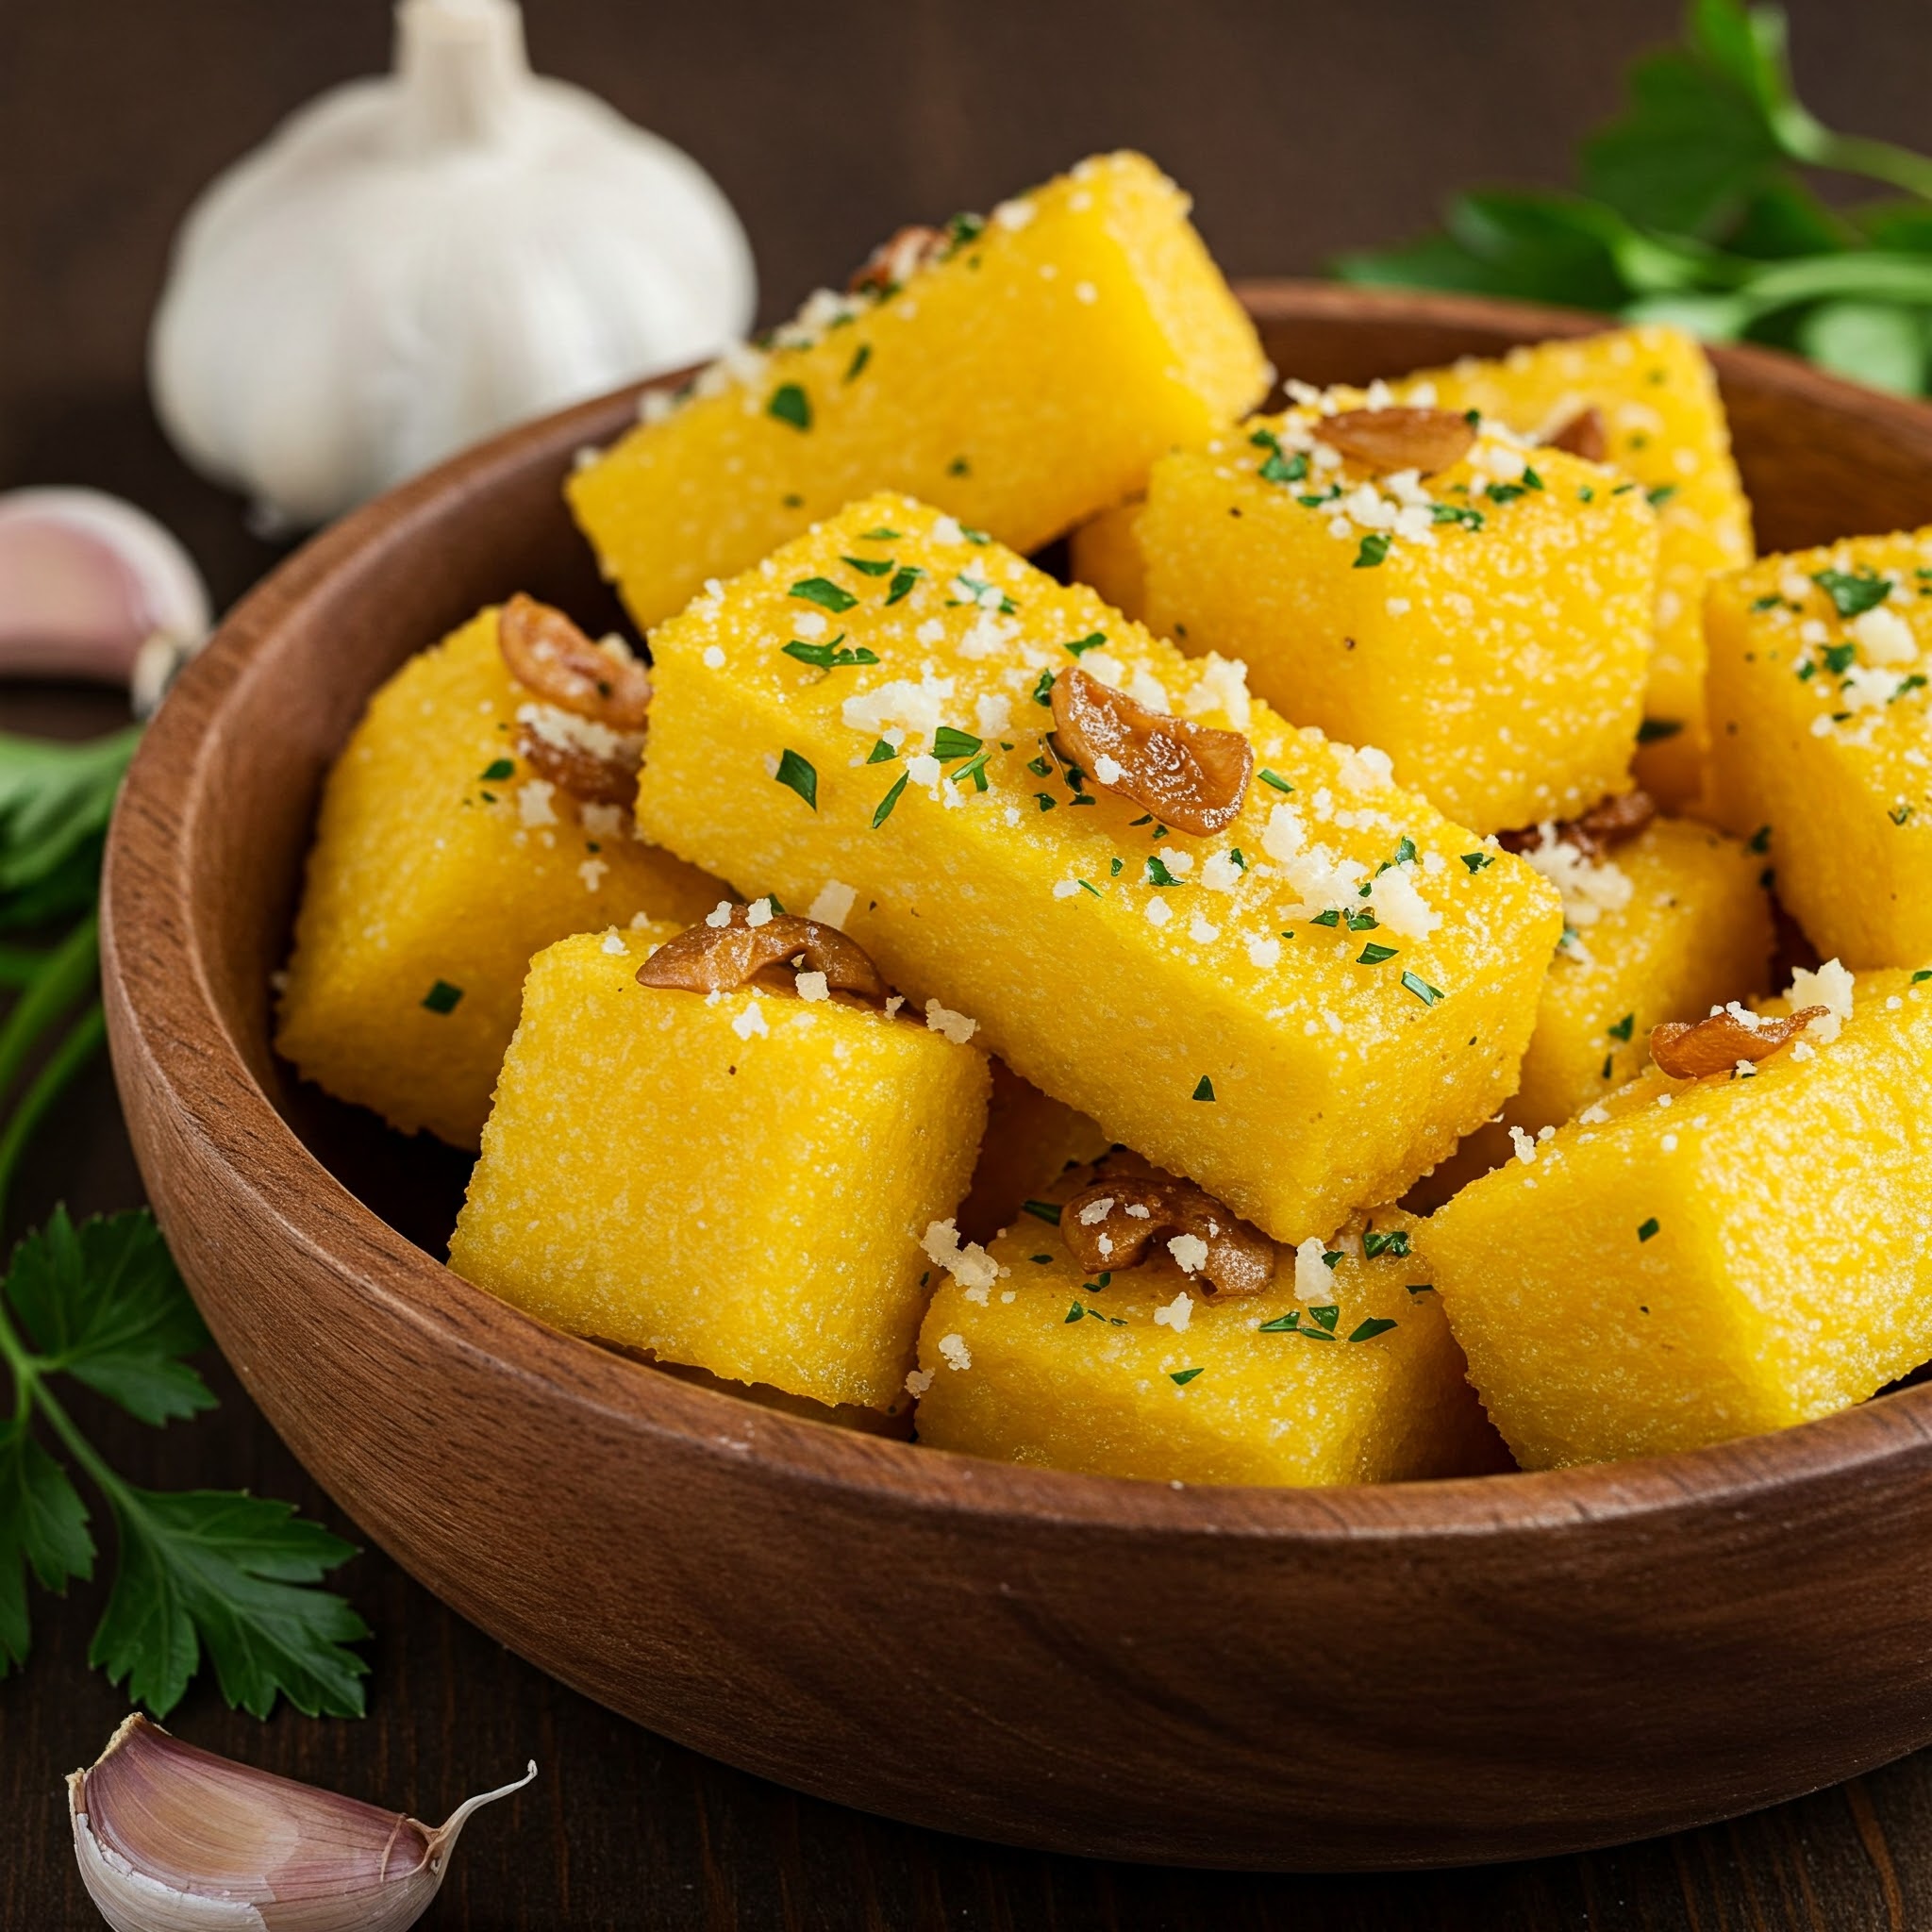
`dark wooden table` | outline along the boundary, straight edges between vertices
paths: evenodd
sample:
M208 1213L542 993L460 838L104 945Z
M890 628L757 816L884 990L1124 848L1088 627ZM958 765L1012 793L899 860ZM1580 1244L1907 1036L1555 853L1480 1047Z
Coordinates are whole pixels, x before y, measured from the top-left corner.
M1334 249L1420 226L1453 184L1487 178L1558 180L1573 134L1609 108L1622 61L1672 28L1674 0L1580 9L1527 0L1308 7L1274 0L907 1L901 6L637 8L632 0L532 0L535 55L699 154L740 205L758 248L768 318L855 259L895 222L985 203L1091 146L1144 145L1197 192L1202 225L1234 273L1309 271ZM362 1724L237 1717L199 1685L172 1721L195 1741L438 1819L462 1795L540 1760L540 1783L472 1826L431 1924L475 1927L1298 1928L1749 1932L1932 1927L1932 1753L1752 1819L1626 1849L1527 1865L1386 1878L1274 1878L1149 1871L995 1849L848 1813L740 1775L628 1725L522 1665L368 1551L336 1579L375 1628L370 1717ZM0 485L87 481L142 500L184 535L225 603L275 558L242 529L236 505L175 461L141 392L141 343L173 226L199 183L317 87L380 63L388 27L380 0L295 8L264 0L0 0ZM25 1673L0 1682L0 1929L94 1926L69 1854L60 1774L92 1757L126 1707L84 1660L102 1588L36 1601L36 1651ZM1932 58L1922 0L1796 0L1795 44L1808 97L1827 119L1924 144ZM154 1486L241 1486L290 1499L353 1537L217 1363L218 1413L162 1432L90 1412L111 1460ZM61 1197L82 1212L141 1198L106 1068L71 1093L23 1171L8 1241ZM112 704L69 691L0 690L0 727L80 732L113 721Z

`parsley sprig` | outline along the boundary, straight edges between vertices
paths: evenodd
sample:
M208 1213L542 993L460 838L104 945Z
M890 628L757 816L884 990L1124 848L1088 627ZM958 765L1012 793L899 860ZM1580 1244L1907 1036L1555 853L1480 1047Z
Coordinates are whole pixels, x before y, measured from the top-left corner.
M1631 69L1624 112L1581 143L1578 193L1475 191L1454 198L1443 229L1407 245L1347 257L1336 268L1356 283L1444 288L1524 297L1683 325L1708 340L1752 339L1796 349L1827 369L1902 392L1932 387L1932 158L1888 142L1833 132L1805 108L1793 90L1783 9L1737 0L1690 0L1681 42L1642 57ZM1884 191L1882 198L1840 211L1821 198L1807 176L1815 168L1863 177Z
M204 1660L211 1664L227 1701L265 1718L280 1695L308 1714L360 1714L365 1663L346 1647L369 1633L344 1600L312 1586L353 1549L281 1503L233 1491L156 1491L136 1485L106 1462L69 1410L66 1385L77 1384L154 1427L196 1415L217 1400L188 1358L209 1340L150 1214L142 1210L73 1224L63 1206L17 1245L0 1290L0 1358L12 1383L11 1413L0 1426L0 1672L25 1664L32 1643L26 1572L52 1593L92 1577L98 1550L78 1472L113 1522L116 1567L89 1659L158 1716L175 1707ZM51 1108L98 1050L105 1033L98 997L95 898L105 828L138 728L74 747L0 735L0 932L40 934L72 920L48 944L0 944L0 982L17 994L0 1030L0 1214L25 1148Z

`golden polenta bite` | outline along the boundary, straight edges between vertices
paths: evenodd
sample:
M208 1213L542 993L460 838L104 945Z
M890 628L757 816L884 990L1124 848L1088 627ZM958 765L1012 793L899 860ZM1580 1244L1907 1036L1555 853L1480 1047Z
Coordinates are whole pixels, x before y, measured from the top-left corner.
M569 503L638 624L654 627L711 579L735 574L855 498L885 487L910 491L1021 550L1031 550L1140 488L1151 461L1172 444L1198 440L1262 398L1271 377L1253 327L1189 223L1187 197L1141 155L1101 156L981 218L958 216L946 230L905 229L883 247L844 296L822 291L765 348L734 351L676 399L651 392L641 425L570 479Z
M614 640L595 645L559 612L519 597L501 611L492 607L407 664L377 691L328 776L278 1010L276 1047L303 1074L338 1097L370 1107L401 1130L425 1129L461 1148L476 1145L531 956L566 934L644 917L690 921L717 900L716 883L639 839L630 811L649 684L642 667Z
M1326 1242L1282 1250L1195 1187L1118 1156L1094 1169L1074 1170L984 1255L957 1263L938 1289L921 1331L917 1426L923 1443L989 1457L1153 1480L1291 1485L1375 1482L1474 1473L1497 1466L1496 1449L1434 1294L1409 1257L1408 1218L1386 1209Z
M1387 758L1291 728L1249 696L1231 665L1192 659L948 515L891 493L855 505L658 628L652 747L637 797L644 834L751 891L777 891L788 905L849 905L843 924L925 1011L951 1014L1037 1088L1091 1116L1109 1137L1195 1180L1278 1238L1325 1237L1357 1208L1394 1196L1510 1092L1561 917L1556 892L1518 858L1491 849L1392 782Z
M1802 553L1773 557L1711 587L1707 606L1715 803L1726 824L1769 850L1780 896L1820 952L1840 956L1853 967L1919 965L1932 958L1932 722L1927 681L1932 665L1932 528L1917 532L1857 539Z
M959 1205L957 1224L964 1236L984 1243L1017 1219L1028 1198L1041 1194L1072 1164L1093 1161L1108 1149L1108 1139L1092 1121L1030 1085L995 1058L990 1062L991 1084L985 1130L968 1195Z
M1505 1104L1499 1119L1470 1137L1424 1186L1429 1199L1444 1199L1460 1183L1503 1162L1521 1141L1566 1122L1642 1071L1654 1025L1764 991L1773 941L1765 859L1745 842L1694 822L1653 817L1647 793L1625 793L1575 821L1541 825L1505 839L1558 889L1564 903L1565 931L1543 988L1518 1091Z
M1625 785L1642 712L1656 595L1656 515L1637 486L1564 451L1529 448L1499 425L1446 411L1389 406L1386 390L1317 392L1295 385L1296 404L1280 416L1256 419L1156 463L1135 533L1145 575L1146 623L1190 650L1243 660L1256 691L1291 721L1388 752L1398 779L1458 822L1486 833L1580 812Z
M1448 368L1424 371L1392 386L1400 402L1457 411L1474 408L1526 437L1608 464L1641 486L1657 512L1658 560L1655 642L1637 756L1638 781L1670 809L1691 806L1701 795L1708 740L1704 688L1703 592L1709 576L1748 565L1753 556L1751 514L1731 453L1727 421L1709 361L1694 339L1674 327L1650 325L1519 347L1498 359L1466 358Z
M1524 1467L1544 1468L1685 1449L1816 1418L1862 1400L1932 1356L1932 1251L1923 1234L1924 1180L1932 1156L1932 970L1852 974L1836 961L1796 975L1788 999L1762 1014L1736 1004L1653 1033L1654 1070L1461 1192L1415 1237L1491 1417Z
M455 1272L563 1329L835 1407L889 1409L901 1396L933 1264L923 1247L965 1192L983 1127L989 1081L984 1055L902 1013L865 955L841 933L760 903L721 906L691 929L580 935L549 948L532 964L518 1024L450 1251Z
M1074 529L1069 541L1069 562L1071 577L1094 589L1109 606L1138 622L1143 619L1145 603L1144 574L1135 527L1144 501L1138 497L1106 510Z

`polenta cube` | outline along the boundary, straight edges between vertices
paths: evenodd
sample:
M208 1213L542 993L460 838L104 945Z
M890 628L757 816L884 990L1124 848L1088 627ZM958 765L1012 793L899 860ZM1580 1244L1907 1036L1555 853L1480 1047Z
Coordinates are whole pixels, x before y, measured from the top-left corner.
M1926 676L1932 674L1932 527L1913 533L1857 539L1812 551L1771 558L1711 587L1707 606L1715 802L1724 824L1768 849L1782 900L1822 955L1841 957L1853 968L1922 964L1932 959L1932 719Z
M710 578L733 575L857 497L886 487L916 493L1024 552L1137 491L1154 458L1171 444L1197 440L1261 399L1271 376L1253 328L1187 220L1188 199L1141 155L1102 156L980 219L961 216L927 249L890 245L869 289L815 296L766 351L741 350L712 367L686 398L647 402L646 421L570 480L569 502L638 624L651 627L682 607Z
M1459 411L1473 408L1540 441L1561 432L1592 408L1603 430L1604 460L1644 487L1658 514L1658 558L1655 642L1636 765L1639 782L1672 808L1690 807L1701 797L1708 741L1705 695L1704 587L1711 575L1743 568L1752 558L1751 515L1731 453L1728 426L1710 363L1694 339L1673 327L1650 325L1516 348L1498 360L1466 358L1448 368L1422 372L1392 387L1400 400Z
M921 1330L916 1425L922 1443L986 1457L1135 1478L1209 1484L1349 1484L1476 1473L1496 1466L1494 1444L1434 1294L1409 1257L1407 1217L1384 1209L1298 1267L1294 1251L1283 1250L1274 1284L1259 1295L1206 1296L1161 1246L1138 1267L1096 1274L1081 1269L1050 1212L1092 1178L1141 1170L1132 1159L1075 1172L989 1251L998 1280L970 1269L942 1280Z
M561 937L641 916L687 923L717 902L717 883L640 841L622 808L581 804L534 771L517 748L518 716L531 695L510 677L498 648L496 609L491 608L408 662L376 692L328 776L279 1008L276 1047L303 1074L338 1097L371 1108L403 1131L425 1129L459 1147L476 1146L532 955Z
M900 495L865 500L694 604L657 633L653 738L637 805L645 834L750 891L828 909L905 991L969 1027L1022 1076L1173 1172L1188 1175L1278 1238L1325 1237L1357 1208L1393 1197L1510 1092L1561 917L1556 892L1517 858L1492 851L1391 781L1387 758L1291 728L1249 696L1227 663L1194 661L1115 614L1084 586L1062 586L979 533ZM1175 831L1066 755L1053 725L1054 685L1077 665L1101 683L1216 730L1243 734L1257 768L1235 821L1212 836Z
M996 1058L991 1062L991 1083L986 1128L968 1194L958 1208L958 1224L965 1238L985 1243L1017 1219L1028 1198L1041 1195L1070 1165L1092 1161L1108 1150L1107 1138L1091 1121L1020 1078Z
M1146 622L1188 649L1244 660L1255 691L1291 721L1388 752L1399 783L1422 793L1448 816L1485 833L1574 814L1628 784L1650 658L1657 559L1655 515L1640 491L1598 466L1557 451L1529 450L1493 424L1467 435L1468 453L1424 475L1413 462L1347 459L1328 438L1369 413L1352 392L1330 391L1157 462L1135 532L1145 573Z
M556 1326L832 1406L889 1409L903 1391L932 1265L920 1246L932 1224L949 1219L967 1186L984 1122L988 1084L984 1056L920 1024L866 1008L748 987L714 995L638 984L637 973L665 930L570 938L537 958L450 1253L455 1271Z
M1446 1198L1445 1180L1459 1184L1512 1157L1512 1132L1531 1135L1568 1121L1643 1070L1652 1027L1764 991L1773 939L1763 858L1739 841L1693 822L1661 819L1627 842L1597 856L1557 839L1525 856L1563 892L1566 930L1542 991L1518 1091L1505 1104L1500 1120L1472 1135L1429 1183L1432 1198Z
M1851 978L1836 962L1804 979L1791 1004L1828 1006L1831 1017L1751 1070L1675 1081L1654 1070L1535 1149L1466 1189L1420 1231L1416 1241L1491 1418L1524 1467L1544 1468L1686 1449L1815 1418L1861 1400L1932 1356L1932 1250L1923 1209L1932 1126L1924 1100L1932 1072L1932 974L1893 971Z
M1069 544L1070 575L1096 591L1110 607L1137 622L1142 620L1145 603L1144 574L1135 529L1143 503L1138 498L1105 510L1073 531Z

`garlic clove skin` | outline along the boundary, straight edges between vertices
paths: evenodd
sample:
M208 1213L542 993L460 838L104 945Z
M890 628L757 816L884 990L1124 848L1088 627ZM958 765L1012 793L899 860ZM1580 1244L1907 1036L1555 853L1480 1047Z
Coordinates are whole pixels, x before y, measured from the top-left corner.
M67 1778L76 1857L90 1896L114 1932L394 1932L413 1924L437 1894L462 1826L476 1808L523 1789L537 1774L534 1761L522 1780L467 1800L441 1827L248 1767L186 1744L138 1712L122 1723L96 1764Z
M323 522L486 434L638 378L712 357L747 328L756 304L750 247L729 203L697 163L577 88L531 75L524 56L521 15L510 0L404 0L397 11L397 72L334 90L308 105L210 187L183 227L149 342L150 383L164 427L196 468L247 493L285 526Z
M131 686L139 711L151 709L174 667L199 649L209 631L209 602L205 584L189 554L167 529L135 506L102 492L82 489L26 489L0 494L0 676L79 678Z

